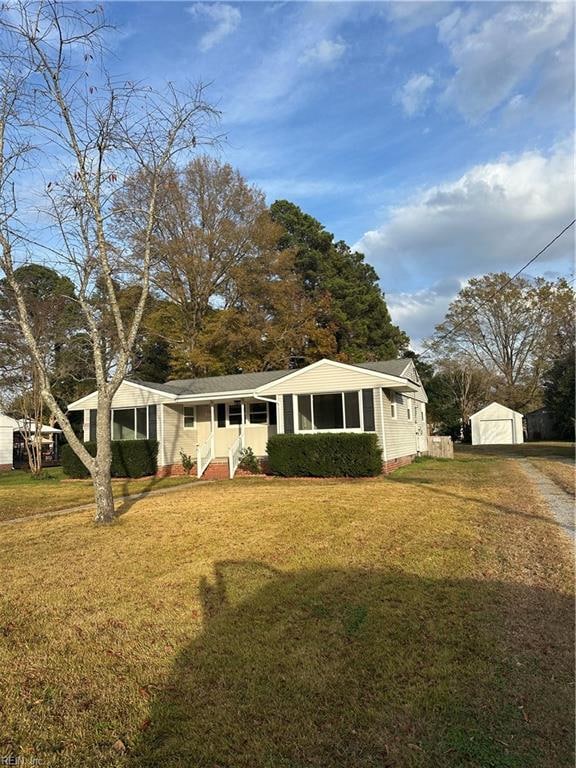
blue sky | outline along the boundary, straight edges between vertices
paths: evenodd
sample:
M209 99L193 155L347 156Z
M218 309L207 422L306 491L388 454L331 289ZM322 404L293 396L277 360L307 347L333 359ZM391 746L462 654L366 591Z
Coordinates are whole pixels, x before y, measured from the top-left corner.
M154 83L200 81L212 83L206 95L223 112L220 129L228 137L218 153L264 191L270 203L279 198L289 199L320 220L336 237L358 247L378 272L394 318L416 341L430 334L465 279L489 271L518 269L574 216L574 6L569 3L384 3L247 2L243 3L109 3L105 9L118 29L110 64L117 74ZM567 237L534 265L533 274L571 274L574 236Z

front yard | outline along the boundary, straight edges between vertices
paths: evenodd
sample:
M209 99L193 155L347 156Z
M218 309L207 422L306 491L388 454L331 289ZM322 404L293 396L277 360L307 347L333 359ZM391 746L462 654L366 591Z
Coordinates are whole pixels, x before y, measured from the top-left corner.
M111 527L95 528L88 512L3 527L1 549L3 577L0 589L0 754L38 759L43 766L95 768L101 766L232 768L565 768L573 764L573 610L570 546L515 463L507 459L463 456L453 461L423 461L385 478L352 481L249 479L187 487L171 494L139 501Z
M90 503L94 500L92 481L88 480L69 480L63 475L61 467L44 469L41 477L36 479L27 471L19 470L0 473L0 521L68 508ZM189 482L190 478L185 477L161 478L146 477L138 479L117 479L113 481L115 498L119 499L125 496Z

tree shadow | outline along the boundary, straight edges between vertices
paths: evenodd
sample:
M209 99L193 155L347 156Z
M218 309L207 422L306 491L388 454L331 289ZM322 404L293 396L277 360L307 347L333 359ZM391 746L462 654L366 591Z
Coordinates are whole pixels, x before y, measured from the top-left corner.
M483 510L490 511L505 515L511 515L527 519L536 519L555 527L564 529L566 527L554 518L552 514L548 515L533 514L520 511L516 508L487 501L483 496L476 497L449 491L434 486L438 484L436 480L427 478L415 477L407 475L389 477L390 482L409 485L417 487L420 486L425 487L426 491L445 498L455 499L464 503L473 503L478 505L482 505Z
M204 632L178 655L167 684L152 703L149 726L127 756L127 764L140 767L239 768L525 768L558 768L572 764L573 700L570 689L573 667L572 602L565 594L514 584L467 580L434 580L396 571L326 569L281 573L261 562L218 562L213 579L202 579L199 587L204 611Z

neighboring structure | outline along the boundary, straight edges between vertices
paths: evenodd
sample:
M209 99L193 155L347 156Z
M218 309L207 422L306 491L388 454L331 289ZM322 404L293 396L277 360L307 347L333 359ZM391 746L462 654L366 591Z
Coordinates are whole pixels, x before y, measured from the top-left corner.
M0 413L0 471L13 470L14 430L18 428L18 421Z
M524 443L522 414L498 403L494 402L471 416L472 445L513 444Z
M25 424L23 420L17 420L0 413L0 471L12 470L15 463L17 467L28 463L25 440L30 439L35 433L35 425ZM43 463L52 464L58 462L58 444L57 435L61 434L61 430L45 425L41 427L42 439L42 451Z
M556 428L549 413L546 408L543 407L525 414L526 436L528 441L549 440L555 440L560 439Z
M265 459L267 438L276 433L312 433L320 431L376 432L383 452L383 471L387 472L411 461L414 456L427 451L426 408L427 398L412 360L404 359L351 365L324 359L298 370L265 372L171 381L161 384L149 382L124 380L113 399L111 431L113 439L140 439L153 438L159 441L158 474L181 473L180 451L195 458L197 476L234 476L243 449L250 446L256 456ZM84 412L84 440L96 439L97 392L71 403L68 410Z

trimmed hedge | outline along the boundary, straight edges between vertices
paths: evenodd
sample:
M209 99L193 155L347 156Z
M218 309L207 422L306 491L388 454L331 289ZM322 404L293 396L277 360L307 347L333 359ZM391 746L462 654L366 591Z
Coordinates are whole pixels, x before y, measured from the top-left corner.
M377 441L377 435L373 433L331 433L327 432L309 435L281 434L272 436L267 443L268 462L270 471L274 474L289 477L299 476L322 477L357 477L374 476L382 473L382 453Z
M123 441L112 441L112 454L111 473L113 477L123 477L136 478L156 474L157 468L158 440L125 440ZM61 462L65 476L77 479L89 477L89 472L78 458L69 445L63 445L61 451ZM96 442L85 442L85 447L93 457L96 453Z

